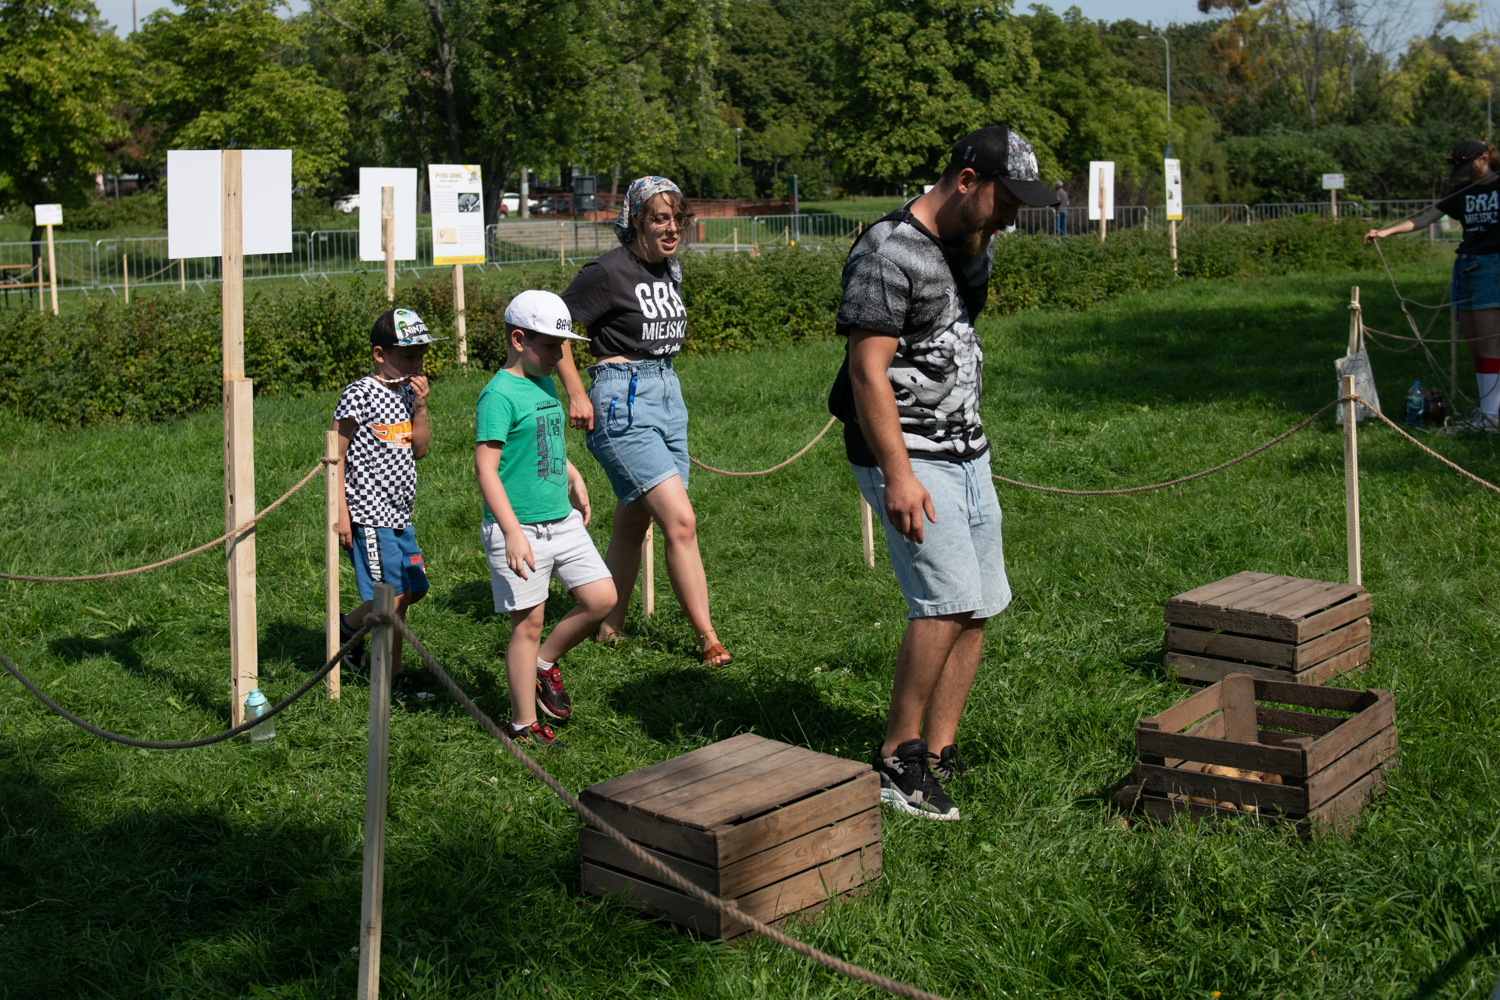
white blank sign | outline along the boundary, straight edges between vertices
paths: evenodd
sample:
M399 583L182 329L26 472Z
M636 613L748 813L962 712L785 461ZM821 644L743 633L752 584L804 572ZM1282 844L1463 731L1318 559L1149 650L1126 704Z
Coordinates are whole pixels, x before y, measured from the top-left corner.
M1115 165L1113 161L1090 161L1088 190L1086 194L1089 220L1103 219L1113 221L1115 216L1114 197L1114 169ZM1103 193L1101 207L1101 188Z
M169 150L167 163L168 257L172 259L222 256L222 159L220 150ZM292 155L290 150L242 150L242 254L284 254L292 252L292 190L291 177Z
M62 206L58 204L36 204L34 208L35 224L39 226L54 225L62 225L63 219Z
M1343 174L1339 173L1326 173L1322 175L1322 187L1326 190L1335 190L1344 189L1345 185L1345 178Z
M360 168L359 252L362 261L382 261L386 258L381 243L381 188L394 187L395 237L394 260L415 260L417 231L416 214L417 168Z

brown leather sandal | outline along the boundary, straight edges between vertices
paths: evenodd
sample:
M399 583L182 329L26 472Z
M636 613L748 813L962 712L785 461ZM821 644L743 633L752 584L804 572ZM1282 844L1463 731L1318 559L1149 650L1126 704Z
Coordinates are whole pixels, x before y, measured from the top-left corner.
M733 663L734 659L721 642L717 641L702 653L701 665L708 667L724 667ZM720 660L721 656L726 658Z

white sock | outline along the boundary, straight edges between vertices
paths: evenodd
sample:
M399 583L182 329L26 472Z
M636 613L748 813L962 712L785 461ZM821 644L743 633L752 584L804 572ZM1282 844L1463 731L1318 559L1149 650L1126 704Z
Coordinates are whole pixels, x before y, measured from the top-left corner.
M537 666L538 672L547 672L557 665L555 662L548 662L539 657L537 659Z
M1479 393L1479 406L1481 411L1490 415L1496 415L1500 410L1500 374L1487 372L1478 372L1476 375Z

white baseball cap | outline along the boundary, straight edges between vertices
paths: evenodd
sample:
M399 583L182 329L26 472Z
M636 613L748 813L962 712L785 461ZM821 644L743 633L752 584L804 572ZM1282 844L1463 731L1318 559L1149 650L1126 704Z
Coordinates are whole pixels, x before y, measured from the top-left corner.
M505 310L504 318L508 329L518 328L536 333L555 336L565 339L587 342L590 338L573 333L571 315L562 298L555 293L543 290L528 289L515 296Z

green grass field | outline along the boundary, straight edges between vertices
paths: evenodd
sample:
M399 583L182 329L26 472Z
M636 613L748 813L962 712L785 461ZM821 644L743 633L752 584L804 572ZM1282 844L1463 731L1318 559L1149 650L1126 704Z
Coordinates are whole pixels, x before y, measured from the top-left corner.
M1266 455L1185 488L1131 497L1070 498L1002 488L1014 605L994 621L960 741L975 770L954 791L966 819L947 825L886 815L884 876L867 896L832 907L797 933L834 954L950 997L1482 998L1500 973L1500 794L1495 657L1500 499L1440 467L1382 428L1361 430L1365 578L1375 597L1374 662L1344 683L1395 692L1402 764L1352 837L1303 845L1272 829L1117 826L1106 803L1131 767L1134 722L1182 697L1162 668L1162 603L1174 594L1246 568L1341 580L1345 571L1341 438L1330 418ZM340 704L314 693L279 719L275 743L152 753L100 742L55 717L7 677L0 686L0 998L352 997L359 910L367 689L349 678ZM712 673L695 665L692 634L661 577L656 617L626 622L637 641L617 651L581 647L564 665L578 712L546 766L574 789L744 731L861 759L879 736L904 608L883 551L870 571L860 561L856 490L833 436L786 471L760 480L692 475L718 629L738 661ZM446 698L394 709L382 985L388 998L875 996L764 941L729 949L578 893L577 821ZM1186 474L1249 449L1334 397L1351 281L1362 283L1370 324L1394 331L1400 322L1380 275L1318 272L1272 281L1198 282L1080 314L1032 313L985 323L985 416L996 472L1033 482L1083 488L1132 485ZM88 586L1 585L0 649L65 705L103 726L143 738L184 739L227 726L226 586L220 554L138 578ZM221 417L210 413L171 424L57 432L10 414L9 446L0 448L0 567L9 572L81 573L145 563L221 533ZM470 459L477 375L435 385L432 454L422 465L416 516L434 587L409 622L487 712L503 717L505 624L492 613ZM818 430L840 347L827 343L768 355L687 357L680 364L696 455L722 468L760 468L787 457ZM279 699L320 663L322 648L322 491L309 487L258 530L262 687ZM333 396L262 400L256 417L259 501L269 502L317 461ZM1492 481L1500 477L1500 439L1429 437L1441 452ZM1395 414L1420 362L1375 354L1385 410ZM596 499L595 539L609 534L608 485L576 434L569 445ZM1439 265L1401 273L1407 292L1436 302L1444 275Z

